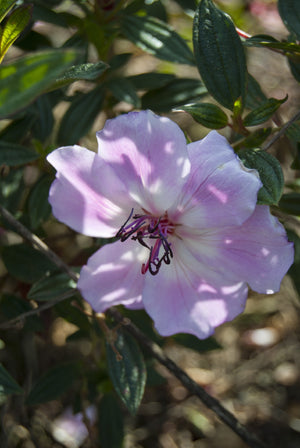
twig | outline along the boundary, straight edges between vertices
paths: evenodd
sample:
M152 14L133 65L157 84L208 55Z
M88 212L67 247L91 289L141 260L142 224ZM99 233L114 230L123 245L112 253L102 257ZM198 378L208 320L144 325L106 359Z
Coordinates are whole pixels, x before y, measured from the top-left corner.
M35 315L52 307L56 304L61 302L72 296L78 292L76 289L72 289L57 297L56 299L50 300L46 303L36 308L18 315L18 316L7 321L1 324L0 325L0 330L3 330L11 328L15 326L26 319L28 317Z
M77 282L79 276L65 263L38 237L31 232L23 225L11 215L11 213L2 206L0 204L0 213L3 217L10 225L20 235L26 240L34 247L35 247L47 257L61 270L67 273L71 279Z
M210 409L245 442L252 448L265 448L265 445L246 429L247 428L240 423L233 414L223 407L219 401L210 395L200 386L194 381L179 367L171 359L166 356L159 346L146 337L135 325L126 318L114 308L111 308L105 313L119 323L124 323L124 329L131 333L136 339L144 345L154 358L158 360L160 364L164 365L189 391L195 395Z
M264 146L262 149L266 151L267 150L280 138L293 123L299 119L300 119L300 111L292 117L280 130L277 134L275 134L273 138L268 142Z
M183 385L192 393L195 395L243 440L247 443L250 448L265 448L263 444L242 425L236 418L236 417L223 407L218 400L210 395L171 360L163 352L158 345L149 340L136 326L126 319L116 309L112 308L107 311L107 315L111 316L114 320L125 325L126 330L128 331L145 346L152 356L156 359L178 378ZM0 211L2 215L16 231L19 234L42 252L46 256L55 263L58 267L69 275L73 280L77 281L78 275L71 270L52 250L35 235L14 218L7 210L0 205ZM71 293L74 294L75 289L64 294L53 301L47 303L35 309L22 314L13 319L1 324L0 328L8 328L21 320L45 310L53 306L54 304L66 299Z

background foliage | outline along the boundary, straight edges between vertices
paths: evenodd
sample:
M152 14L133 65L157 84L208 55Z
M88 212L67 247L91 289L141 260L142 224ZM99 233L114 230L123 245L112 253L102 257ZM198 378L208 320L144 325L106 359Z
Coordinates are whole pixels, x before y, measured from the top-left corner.
M299 292L300 138L299 90L300 74L300 3L296 0L263 1L161 0L47 0L18 1L0 0L0 203L31 232L43 240L72 267L73 279L36 248L23 241L5 217L1 218L0 314L3 325L0 343L0 397L2 408L1 447L99 446L109 448L125 446L194 447L219 446L216 428L222 433L214 419L202 409L196 411L194 402L168 376L122 327L116 330L112 319L102 320L93 315L76 291L76 274L89 255L107 241L80 236L53 219L47 197L54 173L44 159L55 147L78 143L95 149L94 131L102 127L106 119L134 109L149 109L169 116L180 124L189 140L200 139L211 129L217 129L227 137L246 166L257 169L263 182L258 198L259 203L268 204L288 228L289 238L295 243L296 257L280 299L250 300L250 311L212 338L202 342L187 334L162 339L153 330L151 320L142 312L122 311L153 340L170 351L180 364L190 363L202 373L197 381L224 398L234 379L240 400L247 396L241 418L252 425L271 446L296 446L299 442L300 421L299 379L300 366L295 354L299 347L299 305L294 299ZM269 365L258 361L253 370L278 371L275 387L267 373L257 388L261 393L257 402L247 390L252 387L245 376L251 356L268 358ZM55 420L60 414L70 423L75 439L60 438L55 428L63 424ZM227 385L223 391L220 382L204 378L208 371L219 373ZM266 344L253 333L261 326L272 341ZM33 310L31 315L5 328L4 323ZM230 375L226 360L231 359L237 373ZM230 446L244 446L227 434ZM257 403L269 402L268 412L263 412ZM283 426L280 438L276 432L276 418ZM45 312L37 314L33 309L45 305ZM262 415L254 417L256 406ZM294 402L287 399L293 390ZM285 365L281 376L277 368ZM178 415L177 402L182 405Z

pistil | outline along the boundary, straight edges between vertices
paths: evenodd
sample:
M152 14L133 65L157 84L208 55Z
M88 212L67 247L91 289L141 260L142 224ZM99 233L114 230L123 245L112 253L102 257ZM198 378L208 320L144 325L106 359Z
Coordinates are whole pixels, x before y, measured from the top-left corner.
M144 274L149 270L152 275L156 275L158 273L162 263L170 264L173 254L170 243L168 241L167 237L174 232L175 227L174 224L169 221L167 211L163 216L155 217L145 211L145 214L134 214L134 209L132 209L128 218L120 229L116 235L123 242L130 238L135 241L138 241L143 247L147 248L150 252L147 262L142 264L141 273ZM150 240L156 240L152 245ZM163 251L160 257L161 250Z

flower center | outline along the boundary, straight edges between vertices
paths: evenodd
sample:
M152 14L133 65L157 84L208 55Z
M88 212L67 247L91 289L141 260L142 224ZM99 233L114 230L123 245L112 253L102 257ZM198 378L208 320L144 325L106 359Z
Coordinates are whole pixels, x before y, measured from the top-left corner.
M119 230L116 235L123 242L130 238L133 240L138 241L142 246L147 248L150 252L147 262L142 264L141 271L144 275L148 270L152 275L156 275L159 271L162 261L166 264L170 264L173 253L170 244L167 239L168 235L173 234L175 227L175 225L169 221L167 211L163 216L155 217L146 211L145 214L134 214L134 209L132 209L128 218Z

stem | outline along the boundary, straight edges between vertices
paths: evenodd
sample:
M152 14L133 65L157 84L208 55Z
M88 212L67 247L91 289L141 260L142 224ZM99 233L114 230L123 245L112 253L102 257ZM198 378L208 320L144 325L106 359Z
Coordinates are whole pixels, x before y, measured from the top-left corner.
M299 111L284 125L283 125L279 132L268 142L266 144L262 149L266 151L267 150L280 138L293 123L299 119L300 119L300 111Z
M10 212L0 205L0 213L3 217L10 225L14 230L26 240L34 247L35 247L49 259L61 270L67 273L71 279L77 282L79 275L77 274L52 251L40 238L31 232L22 224L17 220L16 220Z
M107 315L111 316L115 321L125 326L125 329L133 335L138 341L142 343L151 354L158 362L166 367L191 393L195 395L244 441L251 448L266 448L255 436L248 432L247 428L238 421L235 416L222 406L220 402L210 395L169 358L164 353L159 346L146 337L137 327L115 309L112 308L107 311ZM52 261L62 270L68 274L73 280L77 281L78 275L71 270L50 248L13 217L7 210L0 205L0 212L4 218L16 231L19 234L39 250ZM55 304L69 297L74 294L76 290L68 291L56 299L28 312L21 314L17 317L1 324L0 329L8 328L15 324L21 320L45 310L51 307Z
M166 367L191 393L195 395L210 409L245 442L252 448L265 448L265 445L249 432L246 427L239 422L233 414L223 407L219 401L210 395L200 386L194 381L178 366L171 359L166 356L159 346L146 337L138 328L114 308L111 308L105 313L109 316L113 318L116 322L124 324L124 329L133 335L150 353L158 362Z

